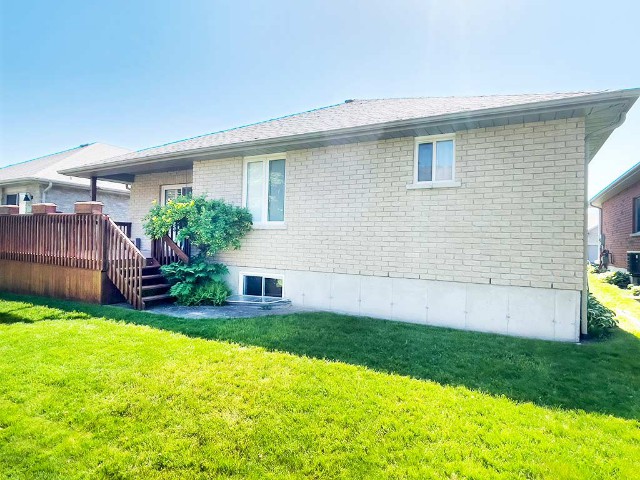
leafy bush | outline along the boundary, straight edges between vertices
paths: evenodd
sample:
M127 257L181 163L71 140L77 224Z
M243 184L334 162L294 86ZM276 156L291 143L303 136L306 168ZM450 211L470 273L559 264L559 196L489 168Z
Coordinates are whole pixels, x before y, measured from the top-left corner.
M170 294L176 297L177 303L183 305L222 305L231 291L222 278L229 271L225 265L218 263L210 263L203 258L199 258L188 264L175 263L161 267L162 272L172 284Z
M629 284L627 288L629 289L632 296L639 297L640 295L640 285Z
M618 324L618 322L613 311L603 305L590 293L588 295L587 322L587 330L589 335L595 338L602 338L606 337L610 334L610 330Z
M606 268L605 267L601 267L597 264L592 263L588 263L587 268L588 273L596 274L600 274L606 272Z
M181 196L162 205L156 204L144 218L144 229L146 234L153 239L159 239L168 233L173 225L177 223L182 226L177 235L177 241L189 240L203 255L212 256L223 250L240 248L240 240L251 230L252 220L251 214L247 209L228 204L221 200L210 200L202 196L193 198L188 196Z
M622 289L626 289L630 283L630 277L628 274L618 271L608 272L601 275L600 277L604 282L615 285Z

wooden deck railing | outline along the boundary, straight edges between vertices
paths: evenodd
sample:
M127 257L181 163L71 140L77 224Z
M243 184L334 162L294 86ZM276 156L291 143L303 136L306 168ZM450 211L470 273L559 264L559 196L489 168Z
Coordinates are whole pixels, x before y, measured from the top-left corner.
M0 259L65 266L106 272L109 278L128 301L136 308L141 309L145 307L142 299L142 270L147 260L126 235L108 216L101 214L49 214L45 215L0 215Z
M166 265L180 261L184 263L189 263L189 257L167 234L161 238L153 240L152 247L152 256L158 261L160 265Z
M104 246L104 215L51 214L49 215L16 215L0 216L0 259L49 264L95 270L103 270L105 266Z
M146 264L146 259L121 229L109 218L105 216L105 233L106 237L105 248L105 258L108 259L108 266L107 273L110 279L131 305L138 309L144 309L144 303L142 297L142 269Z
M132 222L126 222L114 221L114 224L123 231L127 237L131 239L132 237Z
M179 261L188 264L191 252L191 246L188 240L179 241L177 237L181 227L179 224L174 224L171 228L168 234L159 239L154 239L152 243L152 255L161 265L165 265Z

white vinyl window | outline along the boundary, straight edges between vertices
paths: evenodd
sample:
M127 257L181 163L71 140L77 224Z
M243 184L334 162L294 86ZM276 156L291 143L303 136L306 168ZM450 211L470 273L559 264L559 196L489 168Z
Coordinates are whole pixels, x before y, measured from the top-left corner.
M166 185L162 186L161 201L162 205L166 205L170 200L174 200L180 196L192 195L192 184L179 184L177 185Z
M442 183L451 184L455 179L455 135L438 135L440 136L421 137L417 137L415 141L415 147L414 184L418 186Z
M278 275L268 274L266 275L258 273L246 273L244 272L240 274L240 282L239 289L243 295L274 297L279 298L283 297L283 286L284 281L282 276Z
M244 158L244 169L243 204L252 214L254 226L273 226L284 225L285 217L285 191L286 169L286 158L284 154Z

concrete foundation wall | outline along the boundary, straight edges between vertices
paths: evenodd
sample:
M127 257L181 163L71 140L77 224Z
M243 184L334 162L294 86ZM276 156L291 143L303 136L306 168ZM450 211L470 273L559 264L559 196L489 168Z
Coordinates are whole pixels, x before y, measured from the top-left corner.
M579 340L580 312L580 292L545 288L520 287L368 276L289 270L267 270L254 267L231 266L227 280L235 293L239 293L242 272L267 275L274 274L283 277L283 295L292 301L293 305L328 311L430 325L550 340L574 342Z

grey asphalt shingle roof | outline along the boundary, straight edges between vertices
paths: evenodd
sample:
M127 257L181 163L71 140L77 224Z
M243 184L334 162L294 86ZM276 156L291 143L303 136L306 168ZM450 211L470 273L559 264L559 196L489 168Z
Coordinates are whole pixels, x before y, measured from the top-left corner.
M61 170L80 167L115 156L130 152L125 148L99 143L92 143L79 146L68 150L22 162L0 168L0 184L5 184L11 182L31 180L35 179L45 181L61 182L69 184L88 185L88 181L82 178L72 177L58 173ZM114 188L120 190L125 188L121 185L110 182L101 182L101 188Z
M212 147L239 144L246 142L273 139L283 137L331 131L346 128L382 124L389 122L434 117L443 115L522 105L598 94L603 92L570 92L565 93L506 95L462 97L428 97L356 100L248 125L199 136L133 152L109 159L107 163L116 162L123 162L161 155Z

